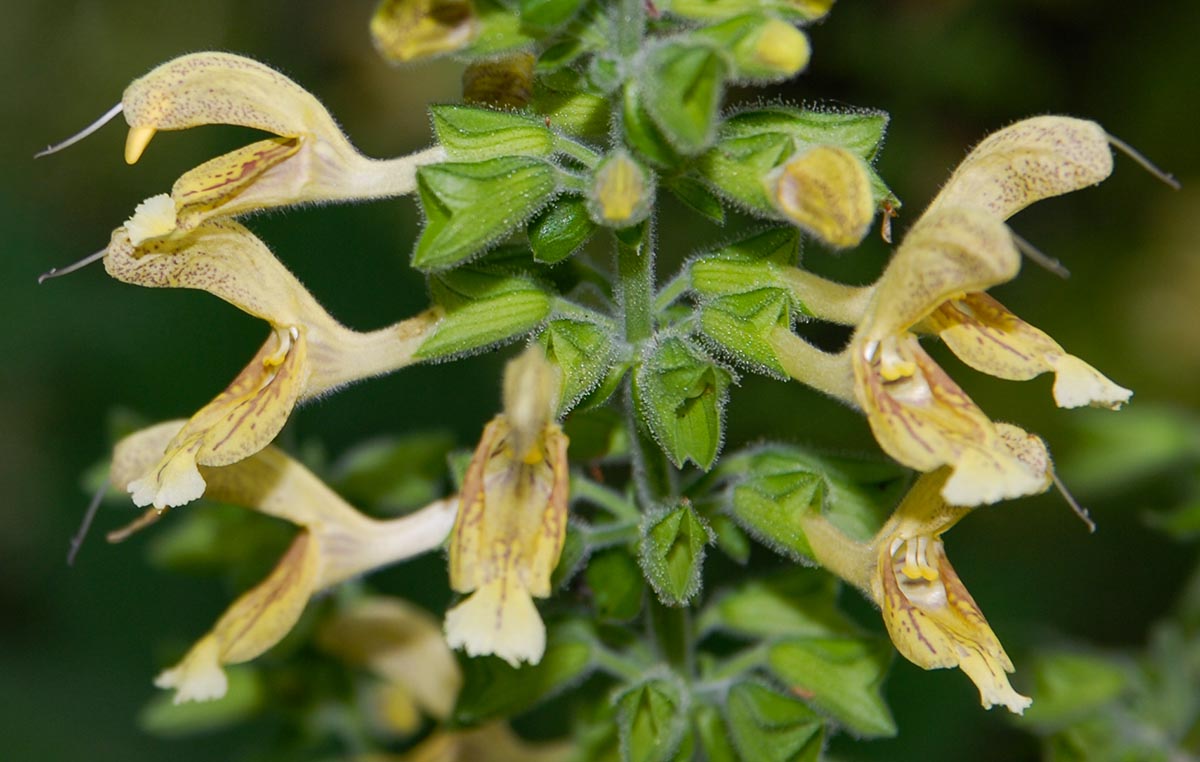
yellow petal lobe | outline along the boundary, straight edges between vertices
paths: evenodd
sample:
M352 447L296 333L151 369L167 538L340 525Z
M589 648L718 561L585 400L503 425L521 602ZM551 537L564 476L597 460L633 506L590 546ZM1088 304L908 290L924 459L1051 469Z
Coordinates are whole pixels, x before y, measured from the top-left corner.
M227 687L221 665L239 663L253 659L279 642L294 626L314 590L319 570L319 554L316 541L305 531L295 539L287 552L267 579L238 598L220 619L212 631L198 642L178 665L161 673L155 681L156 686L176 689L175 703L210 700L223 696Z

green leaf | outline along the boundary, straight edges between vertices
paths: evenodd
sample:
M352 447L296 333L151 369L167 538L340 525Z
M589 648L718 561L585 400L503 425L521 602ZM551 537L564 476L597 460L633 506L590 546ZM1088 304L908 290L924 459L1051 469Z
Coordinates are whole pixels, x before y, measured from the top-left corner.
M425 270L438 270L450 267L476 255L492 243L516 229L548 202L556 189L556 170L550 165L535 158L514 156L491 159L476 163L446 163L421 167L417 172L418 188L426 224L417 242L412 265Z
M736 684L730 689L725 709L731 737L741 759L759 762L816 762L820 757L824 739L823 720L802 702L781 694L759 683L747 681Z
M688 264L692 289L705 298L744 293L760 289L786 287L778 273L778 268L793 266L799 258L800 233L794 226L784 227L773 227L728 245L716 251L699 255ZM809 314L800 303L796 303L804 314Z
M722 124L720 133L722 141L770 134L787 136L793 139L794 152L817 145L831 145L845 148L869 162L876 156L885 136L890 116L885 112L875 110L837 111L820 111L783 106L771 106L741 112L730 117Z
M416 356L423 359L442 358L478 350L530 332L550 314L551 298L533 279L482 268L462 268L435 276L431 279L430 288L434 301L445 309L445 315L433 333L425 340L417 351Z
M620 741L621 757L624 762L663 762L674 759L679 750L687 728L685 693L680 681L672 675L664 674L626 688L614 700L617 711L617 724Z
M794 692L804 696L855 733L867 737L895 736L896 727L890 711L879 692L893 653L890 643L884 640L857 638L793 638L771 646L768 659L770 670Z
M649 163L663 169L669 169L678 165L682 160L679 154L655 124L643 104L637 83L631 80L625 84L622 101L622 126L626 144Z
M460 55L468 55L474 58L494 57L496 54L530 46L537 41L523 27L521 17L516 11L499 0L474 0L478 19L479 31L472 43Z
M574 196L559 199L529 222L527 232L535 260L547 264L554 264L567 258L579 250L593 234L597 227L590 217L584 199Z
M733 490L732 511L737 521L752 535L777 552L797 560L812 561L814 555L802 528L802 518L809 513L820 512L825 505L828 493L825 481L820 474L805 470L798 470L784 473L757 475L737 484Z
M722 140L696 160L696 169L718 192L747 211L769 219L778 219L779 215L767 196L763 179L773 169L794 153L794 142L791 137L777 132Z
M626 622L634 618L641 611L644 597L644 585L642 573L635 559L622 548L611 548L595 554L589 561L585 574L585 578L592 596L593 605L597 616L604 620L616 622Z
M663 604L670 606L683 606L699 592L706 545L714 540L706 523L696 515L690 504L686 503L662 514L648 516L638 546L638 559L644 574Z
M460 658L463 675L463 685L453 715L455 722L466 725L477 724L488 719L518 715L581 679L594 668L592 653L594 640L586 624L577 620L548 626L547 644L544 656L538 664L514 668L497 657Z
M558 411L560 416L571 410L583 397L597 388L604 380L614 360L616 352L613 337L602 327L587 321L564 318L550 321L539 337L548 359L560 368L562 381Z
M605 404L618 388L631 367L631 363L627 361L620 361L610 366L604 378L598 386L582 398L576 405L576 409L591 409Z
M794 568L771 578L750 580L734 590L720 594L699 616L698 625L700 632L718 630L753 638L771 638L793 636L819 637L856 634L858 628L837 606L838 582L832 575L816 569Z
M591 86L603 93L610 94L616 91L621 85L625 76L625 68L622 61L612 53L599 53L592 57L587 68L587 77Z
M740 758L729 737L728 730L717 707L707 704L702 704L693 711L693 720L704 756L707 762L740 762Z
M628 449L623 417L620 412L611 407L603 406L591 408L574 410L564 423L564 432L570 440L570 452L572 461L584 463L626 453Z
M829 456L818 456L799 448L772 445L725 457L720 467L735 484L731 511L735 518L753 535L778 552L795 557L808 557L808 546L798 525L801 512L821 508L832 523L853 539L864 542L872 537L898 502L908 485L908 475L894 464Z
M263 708L265 699L263 686L256 671L246 667L234 667L225 669L228 680L228 689L224 697L211 701L174 704L172 693L158 693L139 713L138 724L145 733L162 738L179 738L207 733L232 727L254 716Z
M576 15L583 4L583 0L519 0L520 17L522 24L544 34L568 22Z
M750 550L750 541L740 528L728 515L718 514L709 519L710 527L715 535L717 547L729 557L736 562L744 565L749 560Z
M667 42L647 53L642 80L645 91L644 106L670 143L683 154L692 155L699 153L711 144L715 136L718 111L722 95L725 66L720 55L705 45L690 45L680 42Z
M439 143L444 147L450 159L455 161L474 162L505 156L549 157L554 151L554 136L544 123L515 113L462 105L436 105L430 107L434 129Z
M665 182L665 186L684 204L696 212L722 226L725 221L725 211L720 199L707 188L704 184L693 178L685 176L680 176Z
M541 89L535 91L531 106L534 111L550 121L550 125L553 129L580 137L594 139L603 139L608 135L610 116L610 104L607 98L591 93L574 91L558 92Z
M706 471L715 462L723 436L723 412L732 378L731 374L681 339L670 338L648 347L647 354L634 372L633 383L634 396L640 416L659 445L677 467L690 460Z
M351 449L335 465L330 483L338 493L357 506L381 509L390 515L431 502L444 494L446 458L454 443L453 437L443 430L365 442Z
M704 334L728 356L757 372L781 379L787 378L787 374L779 361L770 338L777 329L790 330L792 325L791 308L792 300L787 292L776 288L766 288L749 293L728 295L703 303L700 312L700 327Z

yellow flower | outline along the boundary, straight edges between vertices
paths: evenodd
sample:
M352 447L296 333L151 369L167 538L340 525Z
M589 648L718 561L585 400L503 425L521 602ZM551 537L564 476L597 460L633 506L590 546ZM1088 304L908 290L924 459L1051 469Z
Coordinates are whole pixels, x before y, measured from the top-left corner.
M384 58L397 63L432 57L462 49L476 39L480 31L479 19L472 0L381 0L370 22L370 31L376 47Z
M1041 117L1020 122L989 137L971 152L922 217L914 224L874 289L849 348L856 395L882 448L899 462L925 472L948 464L954 471L945 486L944 497L957 505L974 505L1041 491L1047 484L1043 473L1031 471L1002 446L996 426L920 347L916 332L935 331L971 366L1003 378L1028 379L1048 370L1056 373L1055 398L1063 408L1092 404L1116 409L1131 395L981 292L1014 278L1020 268L1020 255L1004 219L1032 202L1100 181L1112 170L1107 135L1094 123L1060 117Z
M125 228L117 228L103 257L107 272L120 281L150 287L202 289L269 323L273 329L259 352L223 392L195 414L156 462L128 486L138 506L175 507L200 497L205 487L197 465L224 466L256 453L274 439L299 401L309 399L356 380L396 370L414 361L414 353L441 317L436 309L377 331L359 334L338 324L257 237L233 220L214 220L202 224L186 236L150 239L134 246Z
M129 127L124 156L129 165L137 162L157 131L186 129L205 124L226 124L254 128L274 135L209 161L179 177L169 196L155 197L139 207L128 229L133 243L192 229L208 218L245 214L257 210L293 204L398 196L414 191L416 167L445 159L440 147L388 161L366 158L354 148L318 99L282 74L252 59L226 53L204 52L182 56L160 65L128 86L120 104L98 122L52 150L74 143L122 110Z
M374 719L381 730L407 736L418 729L422 712L438 720L448 719L462 684L462 679L456 660L447 646L438 621L429 613L398 598L367 597L355 601L321 626L316 639L322 648L352 665L365 667L382 680L371 692Z
M270 576L237 599L204 637L194 645L177 665L161 673L155 681L159 687L176 689L175 703L216 699L224 695L228 685L222 666L251 660L278 643L292 629L312 595L351 578L440 546L452 525L456 506L454 499L439 501L406 517L381 522L357 512L304 467L275 448L267 448L231 466L203 469L209 498L247 507L300 526L301 530ZM176 437L184 422L171 420L124 438L115 449L109 478L116 487L123 488L157 459L168 442ZM118 541L158 519L160 513L152 509L127 528L110 534L110 541Z
M948 504L939 494L949 474L946 468L921 477L873 542L877 563L869 591L881 608L883 619L896 648L909 660L924 669L959 668L977 685L984 708L1001 705L1020 715L1032 700L1014 691L1007 677L1015 668L978 606L950 564L940 536L970 510Z
M522 662L539 663L545 648L545 628L531 597L546 597L551 593L550 576L560 556L565 535L568 494L567 438L554 420L559 383L557 372L536 344L507 365L504 386L504 412L487 425L464 478L460 510L449 545L450 581L453 590L471 595L446 614L445 631L452 648L464 647L469 655L494 654L517 666Z

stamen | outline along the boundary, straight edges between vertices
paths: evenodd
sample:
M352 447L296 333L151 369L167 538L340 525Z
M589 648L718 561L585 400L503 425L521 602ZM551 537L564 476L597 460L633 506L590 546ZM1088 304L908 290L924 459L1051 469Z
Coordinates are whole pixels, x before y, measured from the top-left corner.
M1107 137L1111 145L1127 155L1152 175L1173 189L1181 190L1181 183L1172 175L1159 168L1151 162L1142 154L1123 141L1110 134Z
M106 481L97 490L87 508L79 528L76 533L71 539L67 559L68 566L73 566L76 557L82 545L105 494L108 485Z
M916 579L923 576L920 569L920 565L917 558L917 544L910 539L906 542L905 557L905 562L901 570L904 575L910 579Z
M103 259L108 249L102 249L74 263L63 268L52 268L38 277L39 285L49 279L56 278L70 273L80 269L96 261Z
M124 156L126 163L130 165L135 165L156 133L155 127L142 126L140 127L131 127L127 135Z
M938 577L938 571L930 564L927 554L931 537L922 534L918 539L918 548L917 553L919 570L922 577L929 581L935 581Z
M1047 255L1039 250L1028 241L1010 230L1014 242L1022 254L1038 265L1061 278L1066 279L1070 277L1070 272L1060 261Z
M110 121L123 110L123 103L118 103L94 122L79 132L58 144L52 145L34 155L35 159L56 153L86 138L98 130Z
M1097 527L1095 523L1092 519L1088 510L1080 505L1070 493L1065 486L1056 473L1052 472L1052 479L1057 489L1077 516L1083 521L1088 528L1089 533L1094 533Z

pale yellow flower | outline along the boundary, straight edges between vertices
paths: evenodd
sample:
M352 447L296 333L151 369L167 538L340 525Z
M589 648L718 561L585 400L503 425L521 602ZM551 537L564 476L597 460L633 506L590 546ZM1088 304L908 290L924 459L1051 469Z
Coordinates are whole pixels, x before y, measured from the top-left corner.
M818 564L861 589L880 606L882 617L896 649L908 660L925 669L959 668L977 685L984 708L1000 704L1019 715L1032 701L1013 690L1006 676L1015 669L991 627L949 562L941 536L973 509L949 503L943 495L952 470L944 467L921 476L874 538L868 542L855 542L816 510L799 518L805 535ZM1040 472L1046 485L1054 478L1044 442L1014 426L997 423L1001 446L1031 470Z
M128 86L119 105L80 134L46 152L70 145L122 111L129 127L124 156L130 165L137 162L156 132L222 123L253 128L274 136L217 157L183 174L173 186L170 196L158 196L139 206L127 228L132 242L184 232L211 218L239 215L258 210L296 204L387 197L411 193L415 188L415 171L420 165L445 160L440 147L392 160L369 159L356 150L318 99L273 68L248 58L221 52L200 52L179 57L160 65Z
M235 464L220 468L202 468L209 498L253 509L295 524L302 529L270 576L236 600L207 634L195 644L178 664L160 674L155 681L159 687L175 689L175 703L216 699L224 695L228 687L223 665L250 661L279 642L296 623L312 595L351 578L439 547L452 526L457 501L451 499L438 501L406 517L383 521L360 514L304 467L271 446ZM166 444L177 436L184 422L171 420L136 433L117 443L109 478L120 490L159 458ZM118 541L158 519L160 513L152 509L126 529L110 534L109 541Z
M199 497L205 486L197 465L220 466L234 463L265 447L283 427L296 404L357 380L395 370L413 362L416 350L437 324L441 313L436 309L377 331L361 333L345 328L332 318L257 237L233 220L210 220L185 236L148 239L134 246L125 228L117 228L104 255L105 269L116 279L141 286L202 289L269 323L272 329L263 347L223 392L197 412L146 473L129 484L135 504L162 508L182 505Z
M977 685L984 708L1001 705L1020 715L1032 700L1014 691L1007 677L1015 668L978 606L948 561L941 536L970 510L949 505L940 494L949 474L946 468L921 477L873 542L877 563L870 587L871 595L880 606L885 625L898 651L913 663L925 669L958 667Z
M422 713L443 721L449 717L462 684L462 677L456 661L445 641L440 624L431 614L412 604L396 598L374 596L358 599L323 623L317 633L317 642L324 649L350 664L366 668L381 680L372 687L370 705L376 726L389 733L406 735L418 730Z
M531 598L550 596L550 578L561 553L565 535L568 499L567 438L553 419L557 405L558 375L536 344L507 366L504 387L505 412L488 423L463 481L460 511L450 540L450 582L454 591L471 594L446 614L445 631L451 648L464 648L469 655L495 654L517 667L521 662L539 663L545 648L545 627Z
M995 425L921 348L917 333L938 332L956 354L973 367L1003 378L1028 379L1047 371L1056 372L1055 397L1061 407L1090 404L1117 409L1131 394L1070 354L1045 334L1022 321L982 292L1016 276L1022 259L1004 219L1032 202L1098 182L1112 169L1107 135L1094 123L1060 117L1041 117L1021 122L990 136L971 152L924 215L914 224L873 291L849 348L855 381L855 393L883 450L901 463L922 471L952 466L943 497L955 504L974 505L1044 490L1044 474L1026 468L1003 447Z

